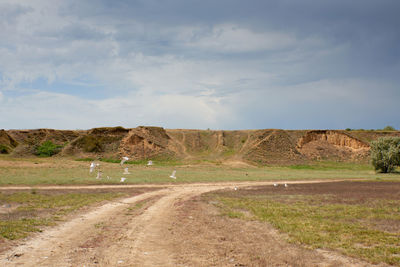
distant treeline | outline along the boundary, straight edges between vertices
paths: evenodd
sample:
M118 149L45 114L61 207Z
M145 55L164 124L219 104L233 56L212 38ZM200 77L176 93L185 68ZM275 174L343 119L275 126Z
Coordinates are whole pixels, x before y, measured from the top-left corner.
M344 130L349 131L397 131L394 127L390 126L387 126L382 129L355 129L347 128Z

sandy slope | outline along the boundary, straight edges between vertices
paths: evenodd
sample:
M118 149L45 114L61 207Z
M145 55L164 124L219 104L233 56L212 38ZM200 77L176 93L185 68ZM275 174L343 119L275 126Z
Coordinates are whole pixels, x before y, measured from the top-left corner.
M224 240L215 242L209 233L227 233L230 229L222 229L228 224L219 216L213 217L213 222L208 221L212 216L196 208L188 206L194 198L203 193L218 189L272 184L270 182L242 182L238 183L218 183L177 185L112 202L96 208L84 214L80 214L68 221L35 236L19 246L0 255L0 266L235 266L242 256L242 261L252 261L248 256L256 251L246 251L246 247L253 248L254 242L265 247L275 247L279 242L279 251L299 249L296 255L302 255L304 251L287 244L274 234L272 229L266 230L256 222L251 226L240 223L233 224L229 227L248 236L252 234L256 237L252 240L243 239L240 243L232 241L224 245L231 246L230 252L241 248L242 254L238 255L235 262L228 258L224 261L220 260L219 250ZM313 251L311 256L302 259L301 265L315 266L317 260L323 266L329 266L352 265L354 261L331 253ZM293 265L298 266L296 256L283 261L283 265ZM296 183L313 183L318 181L308 181ZM273 258L276 253L272 251L269 256ZM356 261L355 266L365 265ZM261 228L263 235L257 233Z

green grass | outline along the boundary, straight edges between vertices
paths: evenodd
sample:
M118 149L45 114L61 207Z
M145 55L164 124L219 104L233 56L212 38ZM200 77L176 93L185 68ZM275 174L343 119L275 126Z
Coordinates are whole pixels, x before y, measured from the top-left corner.
M0 206L7 204L18 207L11 210L6 214L0 214L0 238L13 239L25 238L30 232L36 232L41 231L41 227L55 224L55 222L67 214L88 205L122 196L122 193L109 192L95 193L60 193L54 194L33 191L29 192L21 192L9 194L0 193Z
M294 195L276 196L263 195L239 197L230 197L214 195L218 202L223 214L233 218L246 218L243 212L245 210L251 213L256 219L268 222L281 231L288 234L290 242L305 245L311 248L335 249L347 255L358 257L374 263L384 262L390 264L400 265L400 233L391 233L380 230L376 226L377 222L384 220L400 221L400 200L369 200L362 204L344 204L324 202L331 197L327 194L318 200L315 196Z
M0 155L0 185L27 185L50 184L109 184L118 183L121 177L127 177L126 183L138 184L151 183L181 183L227 181L233 181L292 180L333 179L359 179L388 180L400 180L400 173L383 174L375 172L372 167L368 165L330 162L306 165L299 165L283 167L273 166L234 168L224 165L219 162L191 162L186 166L182 162L168 161L154 161L155 165L150 167L146 167L147 160L127 165L131 174L123 175L123 170L118 163L101 162L101 169L104 177L109 176L113 179L95 180L96 173L89 174L89 162L63 158L30 158L18 159ZM175 168L177 172L177 180L172 180L168 177ZM1 164L2 160L6 160L8 164Z
M157 161L157 164L161 166L175 166L183 164L176 160L166 159L161 159ZM148 162L148 160L137 160L133 161L131 160L127 160L129 161L125 161L124 164L133 165L146 165ZM97 161L111 163L116 163L120 164L121 160L122 159L105 158L101 158ZM79 159L75 159L75 161L90 162L95 161L95 159L93 158L77 158Z

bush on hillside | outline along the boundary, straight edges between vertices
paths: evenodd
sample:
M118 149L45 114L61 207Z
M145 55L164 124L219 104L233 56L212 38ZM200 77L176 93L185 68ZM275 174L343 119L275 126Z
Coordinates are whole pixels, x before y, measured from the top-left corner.
M375 169L376 170L384 173L391 172L397 167L395 166L400 166L400 137L385 137L383 138L379 138L378 140L371 142L371 161Z
M36 151L36 155L45 157L49 157L54 155L60 152L62 146L58 145L55 144L50 141L46 141L40 145L37 149Z
M0 154L9 154L10 152L10 148L7 146L0 144Z

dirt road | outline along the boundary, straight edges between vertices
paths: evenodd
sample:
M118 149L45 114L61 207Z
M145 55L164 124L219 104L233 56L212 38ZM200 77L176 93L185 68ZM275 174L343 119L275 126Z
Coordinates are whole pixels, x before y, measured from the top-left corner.
M273 184L270 182L241 182L233 183L186 184L184 185L164 186L158 190L108 203L83 214L79 214L70 220L36 235L24 243L0 255L0 266L261 266L270 263L275 265L318 266L331 266L352 265L354 261L331 253L311 251L285 243L271 227L264 224L235 221L227 221L195 198L203 193L219 189ZM262 256L253 257L257 249L263 250ZM319 181L297 181L293 183L314 183ZM83 187L76 185L76 190ZM233 228L237 234L232 235ZM286 254L291 256L279 258ZM360 266L358 261L355 265Z

